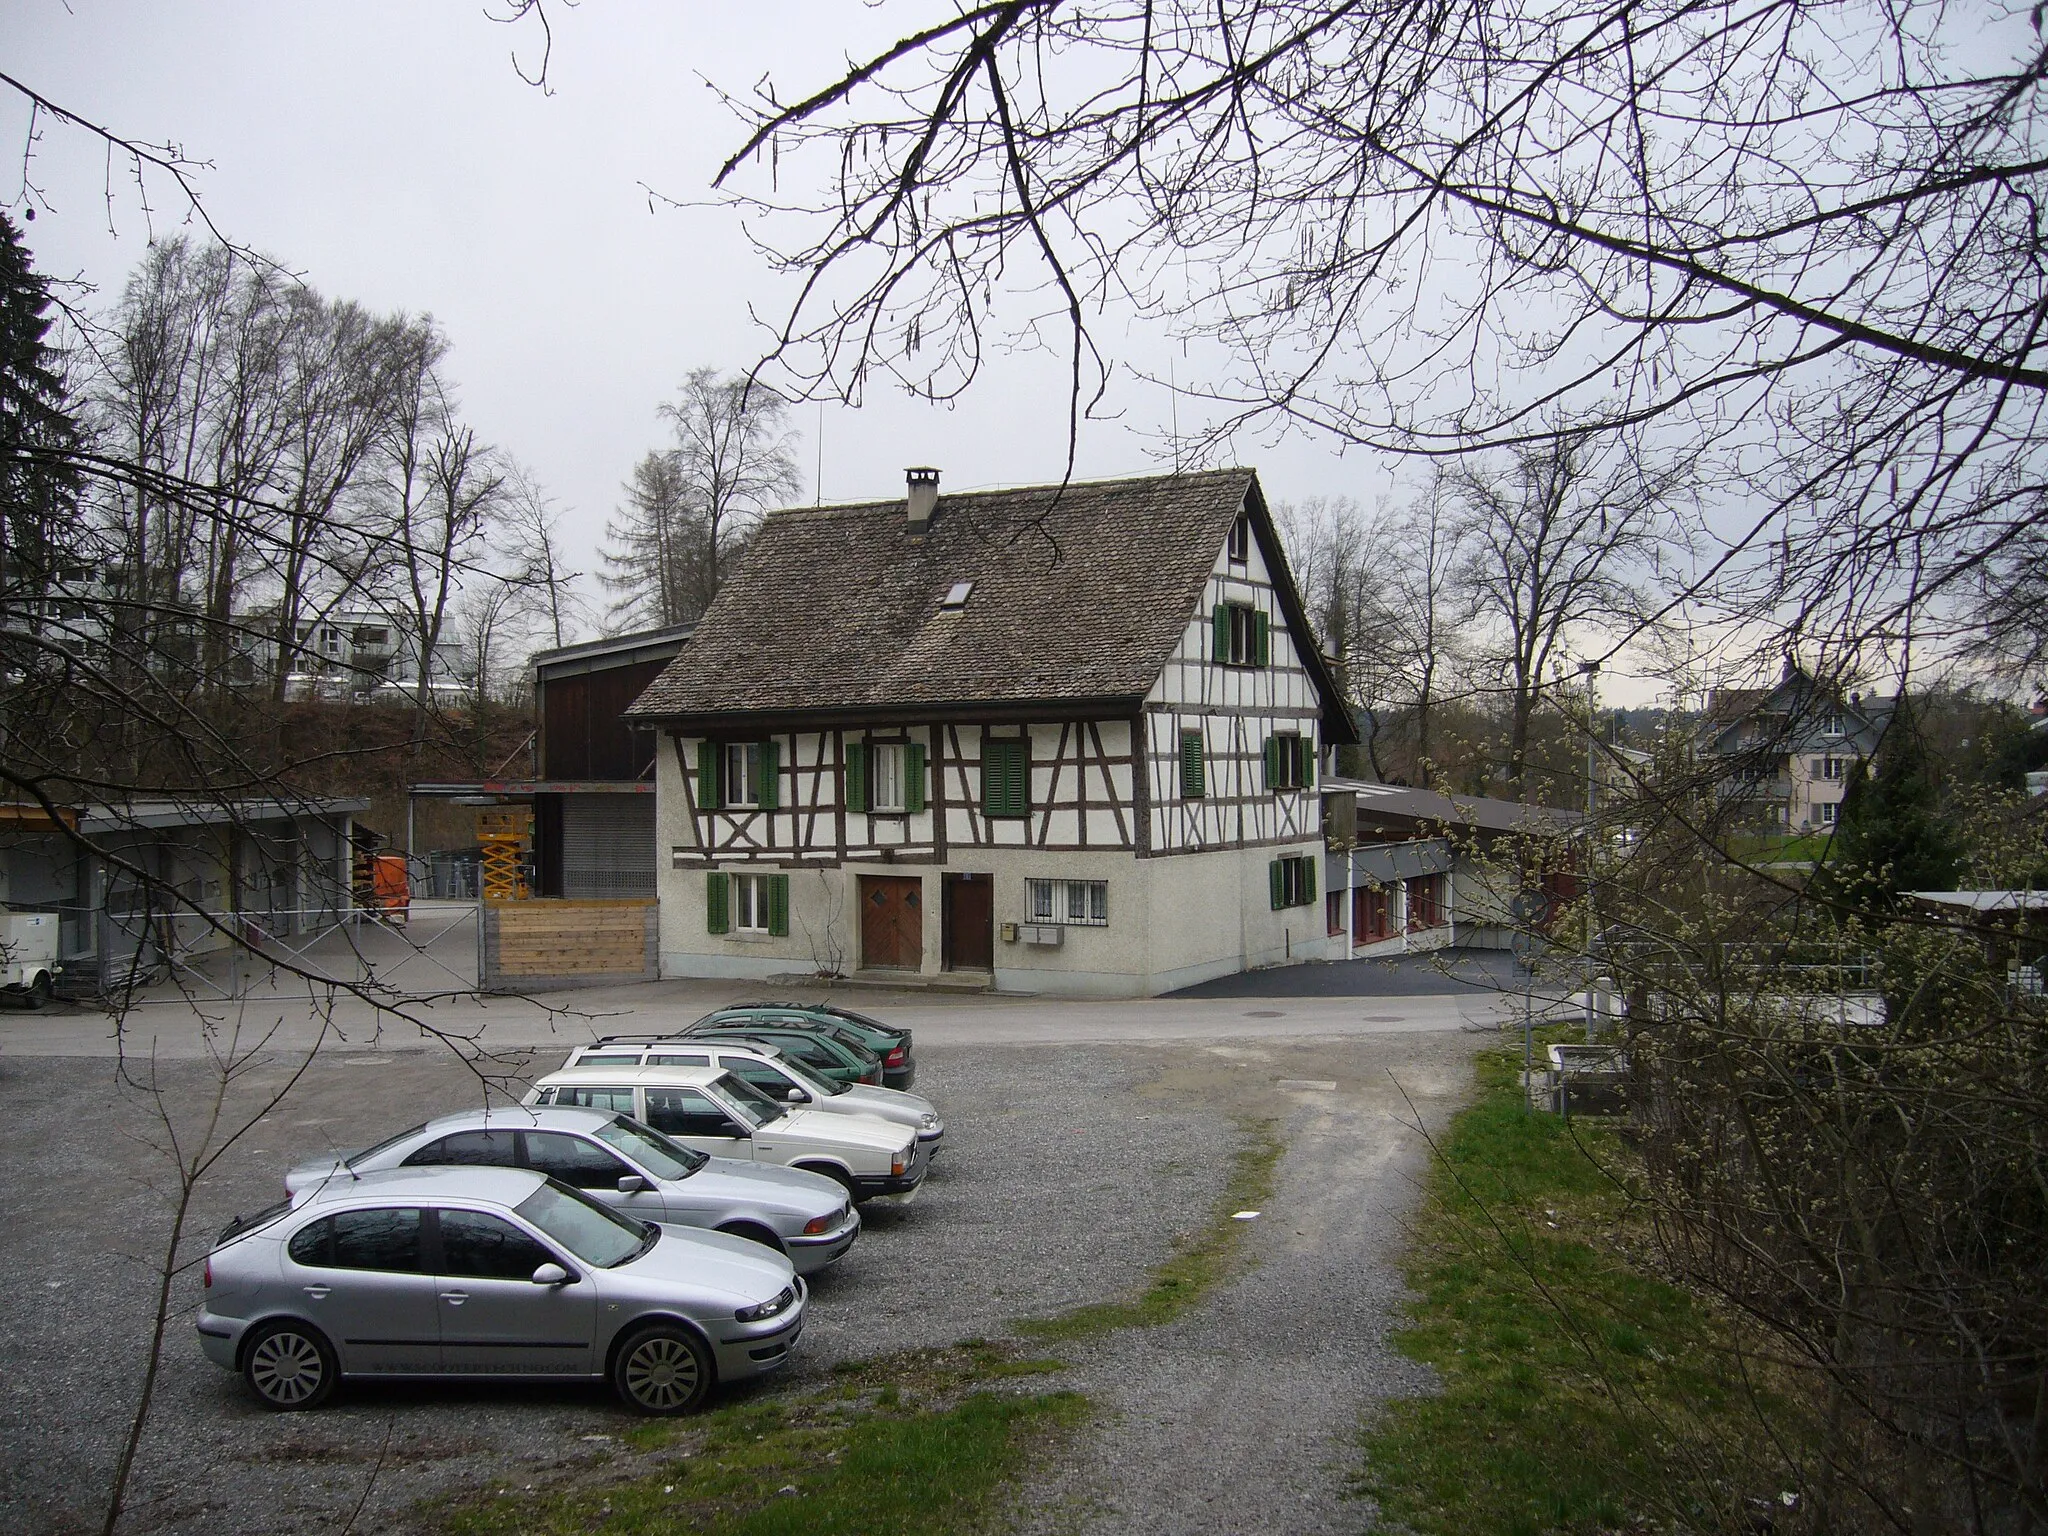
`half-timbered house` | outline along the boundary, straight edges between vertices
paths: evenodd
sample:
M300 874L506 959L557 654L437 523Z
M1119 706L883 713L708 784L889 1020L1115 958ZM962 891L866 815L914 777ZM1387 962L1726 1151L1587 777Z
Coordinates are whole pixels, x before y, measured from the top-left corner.
M656 778L663 974L761 978L796 972L899 972L1017 991L1144 996L1240 969L1324 954L1318 761L1324 744L1356 740L1327 665L1315 646L1254 472L1238 470L939 496L937 471L911 470L905 499L772 513L683 651L630 711L663 733Z

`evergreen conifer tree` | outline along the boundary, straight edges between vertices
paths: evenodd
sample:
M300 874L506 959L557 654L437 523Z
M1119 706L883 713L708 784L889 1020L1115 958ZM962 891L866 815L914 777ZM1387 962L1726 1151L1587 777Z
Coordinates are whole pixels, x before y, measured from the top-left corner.
M13 602L42 593L74 517L79 494L79 474L70 455L78 446L79 430L70 409L59 353L47 340L53 324L47 280L34 270L31 256L11 218L0 211L0 590Z
M1902 692L1873 759L1857 762L1846 785L1823 884L1827 894L1859 913L1885 917L1900 910L1903 891L1952 889L1959 869L1958 849L1942 817L1936 768L1909 698Z

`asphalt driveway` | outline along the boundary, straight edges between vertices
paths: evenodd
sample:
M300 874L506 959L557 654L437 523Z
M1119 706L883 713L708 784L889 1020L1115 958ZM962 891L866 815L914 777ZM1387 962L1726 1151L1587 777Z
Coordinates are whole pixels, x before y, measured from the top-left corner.
M1128 1291L1209 1210L1225 1178L1239 1113L1278 1117L1291 1136L1280 1201L1252 1244L1261 1267L1172 1330L1113 1342L1075 1365L1110 1414L1066 1476L1025 1492L1046 1511L1083 1489L1150 1489L1142 1522L1109 1496L1089 1507L1093 1529L1200 1529L1209 1503L1170 1496L1195 1428L1220 1412L1212 1393L1248 1394L1276 1361L1287 1379L1301 1454L1276 1460L1268 1446L1219 1440L1254 1494L1283 1477L1290 1505L1315 1510L1315 1523L1266 1528L1320 1530L1345 1510L1341 1464L1359 1402L1405 1377L1381 1349L1403 1208L1419 1150L1387 1085L1399 1079L1435 1114L1456 1095L1474 1035L1443 1028L1403 1033L1389 1017L1373 1032L1304 1043L1279 1039L968 1045L919 1036L920 1084L948 1115L948 1147L915 1205L875 1210L857 1249L818 1285L796 1372L813 1377L840 1360L1000 1333L1013 1321ZM15 1301L0 1347L0 1530L94 1530L143 1365L154 1278L171 1216L170 1131L188 1151L220 1081L205 1060L166 1061L125 1081L106 1058L0 1056L0 1086L14 1154L0 1165L0 1281ZM200 1355L189 1330L199 1279L190 1268L178 1276L155 1417L141 1449L129 1531L335 1531L369 1532L423 1530L434 1501L604 1458L630 1420L597 1389L353 1387L319 1414L269 1415ZM481 1096L479 1079L443 1051L395 1050L324 1054L200 1185L181 1258L190 1263L228 1216L277 1198L282 1168L300 1157L355 1145ZM228 1086L223 1124L253 1113L297 1065L277 1055L251 1061ZM1279 1283L1306 1308L1292 1338L1265 1284Z

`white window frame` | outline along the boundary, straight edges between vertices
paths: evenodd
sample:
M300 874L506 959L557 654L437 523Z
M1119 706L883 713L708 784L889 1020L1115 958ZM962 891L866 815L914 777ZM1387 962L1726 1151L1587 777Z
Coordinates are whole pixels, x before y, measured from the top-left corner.
M1837 822L1839 807L1838 802L1817 802L1815 809L1818 822L1822 827L1833 827Z
M1842 712L1834 711L1823 716L1821 723L1821 734L1826 737L1840 737L1845 735L1845 720Z
M762 745L758 742L727 742L722 748L723 805L734 807L759 807L758 787Z
M1026 881L1027 892L1026 905L1028 923L1042 925L1106 927L1109 922L1106 880L1068 880L1031 878Z
M1226 543L1226 559L1234 564L1247 564L1249 559L1250 530L1248 514L1240 513L1231 526Z
M904 743L871 743L869 755L869 810L881 814L907 814L907 751Z
M731 931L767 936L770 926L769 893L771 876L762 874L736 873L730 875L729 913Z
M1827 756L1820 760L1820 778L1825 781L1841 782L1846 776L1846 759L1838 756Z

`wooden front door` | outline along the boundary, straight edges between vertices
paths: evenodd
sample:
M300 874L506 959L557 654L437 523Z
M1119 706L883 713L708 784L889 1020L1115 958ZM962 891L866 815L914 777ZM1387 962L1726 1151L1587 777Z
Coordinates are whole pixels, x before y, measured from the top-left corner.
M948 874L943 877L943 924L944 967L949 970L992 971L993 953L993 878L987 874Z
M921 970L923 918L922 909L922 880L915 877L892 877L860 875L862 966L869 968Z

